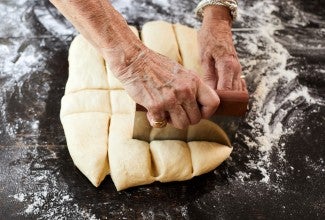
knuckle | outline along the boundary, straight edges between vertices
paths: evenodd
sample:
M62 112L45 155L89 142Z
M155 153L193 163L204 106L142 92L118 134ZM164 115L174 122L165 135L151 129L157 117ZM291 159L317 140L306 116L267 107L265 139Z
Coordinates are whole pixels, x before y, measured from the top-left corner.
M185 96L191 95L192 91L192 88L190 86L186 85L183 86L179 88L179 92L180 92L185 95L187 95Z
M231 69L235 69L236 63L235 64L234 60L230 59L232 60L225 60L224 63L224 67L229 70Z
M188 101L194 99L195 97L193 89L194 89L194 87L191 83L191 85L184 85L179 88L178 87L177 94L176 92L178 98L184 100L184 101L186 100Z
M216 101L215 99L216 107L219 106L220 102L220 100L219 96L216 96Z
M166 105L172 107L176 105L177 103L177 99L175 95L171 95L167 97L166 100Z
M191 120L191 125L193 125L199 123L201 119L202 118L197 116L195 117Z
M203 65L207 64L208 62L208 56L204 53L202 53L199 59L200 63Z
M148 110L152 112L158 112L162 110L164 106L165 105L161 102L151 102L148 107Z

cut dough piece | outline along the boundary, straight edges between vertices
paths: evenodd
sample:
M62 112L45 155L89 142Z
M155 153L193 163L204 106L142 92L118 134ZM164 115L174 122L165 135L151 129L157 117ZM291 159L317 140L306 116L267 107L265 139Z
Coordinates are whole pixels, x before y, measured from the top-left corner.
M150 142L132 139L134 122L145 126L142 129L138 126L145 136L150 139L151 130L156 130L147 125L148 122L144 112L136 112L140 115L135 120L134 116L135 106L133 105L133 111L128 111L127 114L123 114L124 110L113 112L109 132L109 145L108 152L112 179L118 191L131 187L151 183L155 181L163 182L188 180L194 176L203 174L212 170L226 159L232 150L232 148L228 146L216 143L205 142L210 139L225 142L229 141L227 138L214 136L223 136L219 132L219 127L213 123L208 121L193 126L189 129L179 133L179 138L193 138L192 135L197 134L199 139L208 138L203 141L197 141L188 143L180 140L156 140ZM124 95L125 91L111 91L111 94L115 93L117 98L111 98L111 105L114 110L114 106L128 106L128 104L122 105L120 100L128 96ZM158 136L162 138L169 138L168 134L172 135L176 138L173 128L168 128Z
M179 181L186 180L192 178L192 170L191 155L188 147L186 142L175 140L165 140L163 141L152 141L150 144L150 150L152 155L153 165L155 169L154 175L156 176L156 179L162 182Z
M117 114L112 116L110 129L109 142L109 152L111 172L111 176L117 190L122 190L130 187L135 186L152 183L155 179L152 174L151 163L151 158L149 148L149 143L140 140L132 139L132 128L133 124L134 116L133 114Z
M163 21L151 21L153 22L148 22L143 25L141 35L142 40L145 45L149 48L156 52L168 57L173 60L179 63L183 63L180 55L176 38L173 27L173 25L167 22Z
M183 181L210 171L225 160L233 149L231 147L217 143L206 141L210 139L228 141L214 136L220 136L219 132L219 127L208 121L202 124L193 125L193 127L187 131L187 137L191 137L192 134L199 134L198 139L207 138L207 140L189 142L177 140L156 140L150 142L132 139L134 117L134 113L128 114L113 114L109 132L109 160L112 179L118 191L131 187L150 183L156 180L161 182L178 181ZM140 117L143 121L137 119L136 122L142 124L146 124L146 117ZM152 128L146 126L145 128L151 130ZM110 105L114 106L114 102ZM150 132L145 131L146 134Z
M191 153L191 158L193 169L193 176L197 176L210 171L214 169L219 166L222 162L228 158L232 150L230 147L217 143L212 142L198 141L194 141L188 143Z
M66 115L87 112L102 112L111 114L110 103L109 91L107 90L85 90L74 93L71 93L64 96L61 101L61 107L60 116L62 117Z
M104 60L102 57L90 43L88 43L84 37L80 35L78 35L71 44L69 51L69 77L66 85L65 94L66 94L86 89L108 89L107 75L105 69Z
M86 113L73 114L65 116L61 119L64 129L69 151L74 163L85 176L91 181L94 186L98 186L109 172L108 157L107 153L108 143L108 137L109 113L96 113L88 112Z
M114 75L111 71L109 67L106 62L106 68L108 80L109 88L112 90L123 89L123 85L122 84ZM129 26L131 30L137 37L138 39L139 37L139 33L135 26Z
M216 124L208 120L202 119L198 124L189 126L187 133L187 141L206 141L218 143L223 144L221 145L231 146L230 140L229 139L225 132Z
M197 30L180 24L174 24L174 28L179 48L182 57L183 65L186 68L192 70L198 74L198 75L202 76L203 72L200 62L200 58L199 51L197 36Z

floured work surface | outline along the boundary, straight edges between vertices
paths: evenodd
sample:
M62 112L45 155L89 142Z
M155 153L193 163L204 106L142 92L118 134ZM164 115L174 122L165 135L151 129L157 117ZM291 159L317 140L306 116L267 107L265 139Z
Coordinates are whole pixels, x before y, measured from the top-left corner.
M229 156L232 149L226 134L219 126L208 120L202 120L199 124L191 126L184 130L179 130L169 126L163 129L151 128L144 113L135 111L136 105L123 89L122 85L116 80L102 58L88 42L80 34L72 43L69 55L69 75L65 95L62 99L61 118L65 133L70 154L75 164L88 179L97 187L109 173L118 191L134 186L151 183L155 181L166 182L187 180L212 170L221 164ZM148 47L179 62L182 61L173 25L166 22L152 22L143 28L142 34L144 42ZM134 123L142 125L137 132L138 136L142 135L141 140L133 139L133 131ZM161 40L157 39L155 29L160 30ZM169 40L164 40L163 32ZM185 52L182 57L188 59ZM138 116L134 122L134 114ZM133 27L133 32L138 33Z
M325 124L321 116L325 114L325 104L319 100L324 96L325 63L324 58L325 39L323 31L325 15L319 9L325 5L318 1L275 1L269 2L253 0L239 1L240 16L233 26L234 41L251 96L250 109L245 118L234 120L230 123L219 123L230 137L234 147L230 159L213 171L187 181L168 183L154 183L117 192L109 175L98 188L93 187L87 178L75 167L69 154L59 116L61 99L63 95L68 74L68 50L75 31L59 14L49 1L7 1L0 2L2 20L0 64L1 77L0 158L0 214L3 219L93 219L169 219L236 219L241 218L292 219L324 219L325 166L324 162L325 140L322 134ZM111 1L129 22L139 26L148 21L162 19L198 27L199 23L191 12L196 5L195 1L152 1L134 0L131 5L121 1ZM235 124L237 129L231 129Z

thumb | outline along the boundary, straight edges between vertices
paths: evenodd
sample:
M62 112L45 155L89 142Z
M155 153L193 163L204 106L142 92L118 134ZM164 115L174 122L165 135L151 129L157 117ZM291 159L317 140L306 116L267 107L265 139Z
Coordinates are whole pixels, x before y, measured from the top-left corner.
M220 101L219 97L215 91L211 88L206 85L201 81L199 83L197 94L197 100L198 102L201 106L200 110L201 112L202 118L209 118L217 109L220 103Z
M229 90L233 89L233 82L234 70L233 63L230 61L221 61L215 64L215 68L217 69L218 75L218 79L217 88L221 90Z
M215 66L215 62L214 59L210 58L204 58L203 60L202 58L201 65L203 70L204 76L203 74L203 79L204 83L214 90L216 90L217 87L218 77Z

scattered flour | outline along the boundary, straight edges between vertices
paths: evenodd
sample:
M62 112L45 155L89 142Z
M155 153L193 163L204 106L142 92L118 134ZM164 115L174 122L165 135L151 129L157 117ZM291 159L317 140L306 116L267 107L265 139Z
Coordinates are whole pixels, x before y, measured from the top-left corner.
M19 194L16 194L12 197L15 199L19 201L19 202L23 202L25 199L25 194L21 193L17 193Z
M274 31L283 29L280 19L273 14L278 10L273 1L258 1L254 5L247 7L240 7L239 16L241 22L244 18L252 22L248 22L247 34L241 34L244 38L239 44L244 47L244 51L248 52L252 56L247 56L241 59L246 69L244 73L249 82L258 85L251 95L251 106L245 122L252 127L248 132L243 133L243 139L247 146L252 149L257 149L260 153L259 158L254 160L250 159L246 166L251 169L259 170L263 177L260 182L269 183L272 172L270 155L276 150L279 160L285 162L285 156L284 145L280 145L279 141L282 136L295 132L292 128L285 128L281 122L295 105L293 103L301 97L305 103L312 104L317 103L325 105L324 100L320 100L311 96L307 87L297 84L295 88L285 94L281 94L281 87L293 83L297 80L297 73L292 70L287 70L287 62L290 56L287 50L279 43L274 40ZM241 171L237 173L237 178L241 180L250 175ZM293 13L300 18L291 20L292 24L301 23L301 18L299 13ZM290 5L290 10L298 12L294 5ZM284 108L285 103L291 103L290 108Z
M319 103L324 105L324 100L318 100L310 95L307 87L299 85L285 95L277 94L279 88L285 84L294 83L297 79L297 73L286 68L290 54L281 44L275 41L274 32L283 28L280 20L274 13L278 9L274 1L267 0L265 1L257 1L252 5L245 6L243 1L239 1L240 7L238 20L245 26L234 30L236 40L244 50L241 62L245 67L244 71L247 81L256 86L251 95L251 107L245 122L252 128L247 132L243 131L239 135L250 149L259 150L258 158L249 158L246 166L261 173L261 182L270 183L271 179L271 174L275 172L279 175L283 175L282 170L274 170L271 166L271 154L276 150L278 158L285 162L286 153L284 149L284 143L279 143L281 137L295 131L285 128L281 121L295 105L284 107L284 103L293 103L301 97L307 104ZM39 121L36 116L29 119L17 118L10 120L6 114L8 107L8 99L13 96L15 91L22 97L22 82L27 79L36 70L43 69L45 64L44 55L33 45L24 44L24 40L34 36L26 22L25 12L32 9L27 6L26 0L5 0L0 2L0 10L6 12L12 16L1 17L0 38L9 39L5 44L0 44L0 93L6 95L0 96L0 122L8 125L5 131L0 131L0 135L5 132L15 139L22 124L29 126L33 132L37 134L39 126ZM18 192L10 197L27 205L22 211L20 215L29 216L37 215L41 219L64 219L68 215L81 219L97 219L90 210L79 207L73 200L73 195L69 194L68 186L58 179L59 173L52 174L53 170L44 169L42 162L34 163L39 157L35 147L33 151L27 150L21 157L27 159L22 172L30 182L36 181L42 183L37 191L28 191ZM112 0L113 5L126 17L129 22L141 25L146 21L160 19L172 22L178 22L196 27L200 24L191 11L194 7L195 2L176 3L185 5L182 7L173 8L174 1L168 0L154 0L146 4L139 1L125 0ZM63 20L54 18L52 9L37 6L34 11L40 22L50 33L62 39L76 33L72 26ZM294 25L302 25L306 23L306 19L293 4L288 8L293 11L294 16L290 22ZM306 158L312 168L321 172L325 172L323 159L314 164ZM245 182L251 178L252 173L239 171L236 178L240 181ZM49 88L49 84L44 84L42 98L41 100L45 100ZM45 103L37 103L41 108L40 112L45 111ZM48 158L42 160L57 158L55 154L50 154ZM39 168L35 173L29 169L33 166ZM188 209L184 206L182 213L187 216ZM39 46L45 46L45 41L40 39ZM163 11L159 11L157 5L162 6ZM150 216L150 210L143 216ZM32 155L31 159L26 155ZM291 171L296 168L290 167ZM322 74L325 70L321 70Z
M43 158L42 158L36 147L25 147L18 161L25 161L24 164L19 163L19 175L24 176L23 180L27 183L29 182L34 184L37 183L38 188L34 188L31 190L26 190L15 194L10 197L26 205L23 210L18 210L18 215L28 217L37 216L37 219L65 219L70 217L80 219L90 219L94 220L97 219L95 215L91 214L91 210L89 209L80 208L77 203L73 199L73 195L69 192L67 184L66 184L58 179L60 175L55 167L47 167L45 164L46 161L56 159L57 157L56 153L52 151L48 151L45 155L42 153Z
M2 123L6 125L5 130L0 132L0 133L4 132L12 138L16 138L17 134L23 129L30 130L36 135L39 133L38 128L39 122L36 114L26 114L29 116L23 117L17 117L12 115L8 115L8 108L10 108L9 103L14 100L19 103L19 99L27 99L25 92L22 87L29 81L32 76L32 73L40 69L44 69L45 65L46 65L45 58L33 45L27 45L22 52L18 52L18 56L12 57L15 54L20 50L21 45L10 44L0 46L0 58L3 62L2 64L0 60L0 68L1 70L0 77L7 79L1 82L0 94L4 94L0 96L0 115ZM38 97L36 100L28 98L31 100L27 109L29 108L31 112L35 110L33 108L35 105L40 112L45 111L45 101L47 97L47 92L50 89L48 81L40 85L40 90L34 89L34 96ZM44 78L47 74L43 74Z

